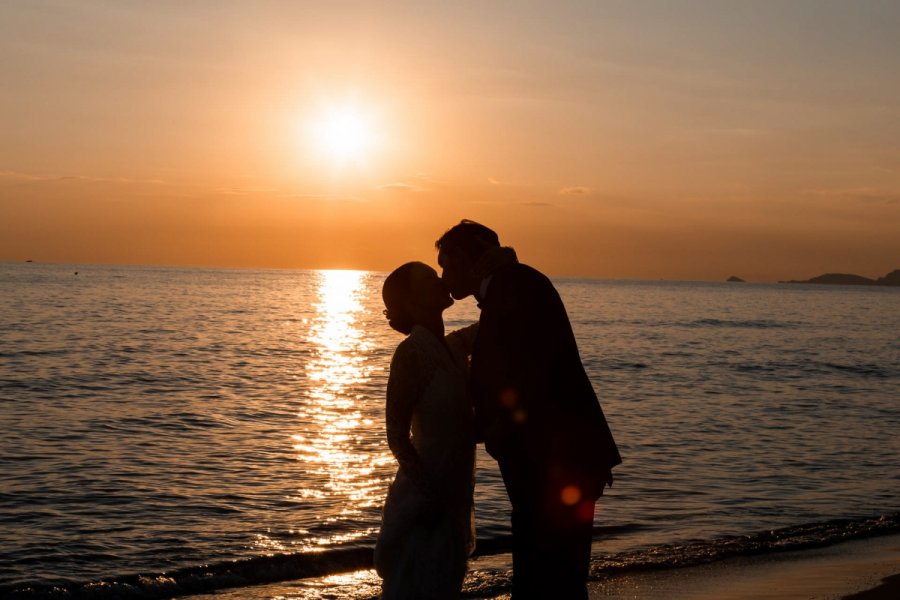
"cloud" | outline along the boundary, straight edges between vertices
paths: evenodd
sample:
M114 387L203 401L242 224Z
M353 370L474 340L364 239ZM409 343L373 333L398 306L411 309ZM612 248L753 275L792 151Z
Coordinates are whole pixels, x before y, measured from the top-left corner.
M582 195L588 195L592 193L591 188L583 186L572 186L568 187L565 187L559 190L558 195L569 195L573 196Z
M73 178L81 181L115 183L126 183L131 184L135 183L142 184L151 184L162 185L168 183L164 180L156 178L127 178L123 177L117 178L110 178L86 176L76 176Z
M492 184L493 185L502 185L502 183L498 180L494 178L490 177L492 178L488 178L488 183Z
M534 201L530 201L528 202L524 202L518 203L523 206L538 207L552 207L556 205L548 202Z
M100 177L85 175L38 175L6 170L8 171L0 171L0 179L4 180L25 181L55 182L66 181L89 182L118 183L165 184L166 182L160 179L137 179L121 177L115 178Z
M286 193L279 193L276 197L281 199L294 200L316 201L332 203L342 203L365 204L370 202L369 198L349 195L318 194L312 193Z
M403 182L395 182L393 183L385 184L378 187L379 190L390 191L395 191L415 193L425 192L429 191L428 189L416 184Z
M763 129L743 128L726 128L708 129L704 132L716 135L744 137L756 137L770 134L771 132Z
M849 200L867 204L900 204L900 192L896 192L864 187L858 188L808 190L806 194L824 198L833 198Z
M73 181L93 183L122 183L131 184L135 183L144 184L150 183L155 184L165 184L165 181L158 179L138 179L122 177L114 178L101 177L85 175L62 175L64 176L43 177L39 179L46 181Z
M19 172L11 171L5 170L7 171L0 171L0 179L6 180L31 181L46 179L45 178L38 176Z
M435 177L429 173L417 173L409 177L410 179L419 181L426 184L435 184L442 183Z
M241 196L267 194L277 194L281 191L275 188L255 187L222 187L215 190L218 194Z

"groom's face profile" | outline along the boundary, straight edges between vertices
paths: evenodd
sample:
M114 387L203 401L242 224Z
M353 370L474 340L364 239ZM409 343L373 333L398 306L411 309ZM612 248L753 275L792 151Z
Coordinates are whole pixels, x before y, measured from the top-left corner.
M472 260L463 252L450 249L442 249L438 255L438 263L442 270L441 278L454 299L460 300L474 293L472 270L474 266Z

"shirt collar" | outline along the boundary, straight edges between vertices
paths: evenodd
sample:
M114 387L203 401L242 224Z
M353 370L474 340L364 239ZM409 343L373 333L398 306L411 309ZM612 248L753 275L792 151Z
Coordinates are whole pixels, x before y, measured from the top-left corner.
M493 277L493 273L483 278L480 285L479 290L478 297L477 297L479 301L483 301L486 297L487 292L491 281Z

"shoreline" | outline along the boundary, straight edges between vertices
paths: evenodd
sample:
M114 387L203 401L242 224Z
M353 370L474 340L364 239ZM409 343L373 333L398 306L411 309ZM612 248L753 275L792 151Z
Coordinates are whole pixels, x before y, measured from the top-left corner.
M661 597L692 600L751 599L790 600L795 597L836 599L872 588L872 595L849 600L875 600L884 596L896 597L900 567L900 512L871 517L834 519L742 534L664 544L635 545L620 536L634 532L635 525L595 527L589 586L594 597L639 600ZM50 583L0 587L0 595L10 592L12 598L32 598L62 595L90 598L101 588L106 596L153 598L280 598L286 600L317 600L334 597L373 600L379 596L381 581L372 569L372 547L364 545L320 551L256 556L238 560L192 566L165 572L136 574L59 587ZM483 540L470 562L462 597L473 598L504 598L511 586L511 537L502 536ZM710 594L710 587L727 587L732 596L723 596L719 589ZM772 595L771 590L790 590ZM821 571L832 577L822 578Z
M851 540L828 546L729 558L701 565L663 568L613 574L588 582L590 600L778 600L891 600L900 597L900 533ZM376 600L380 592L380 580L372 569L365 569L352 572L267 585L227 589L205 594L182 597L200 600L318 600L326 598L345 598L357 600ZM509 600L508 589L497 590L505 578L507 582L512 559L507 553L476 558L471 561L463 597L481 600Z

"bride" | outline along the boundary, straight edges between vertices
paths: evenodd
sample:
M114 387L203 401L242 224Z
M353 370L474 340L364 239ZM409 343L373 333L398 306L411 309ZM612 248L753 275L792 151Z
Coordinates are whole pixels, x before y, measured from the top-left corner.
M474 548L473 496L475 439L472 408L466 392L468 361L477 326L473 325L445 336L442 312L454 302L434 269L420 262L410 262L396 269L385 280L382 293L390 326L407 336L398 346L392 359L386 397L387 442L400 467L386 497L381 530L377 539L374 559L376 570L383 579L384 600L415 598L458 598L467 567L467 559Z

